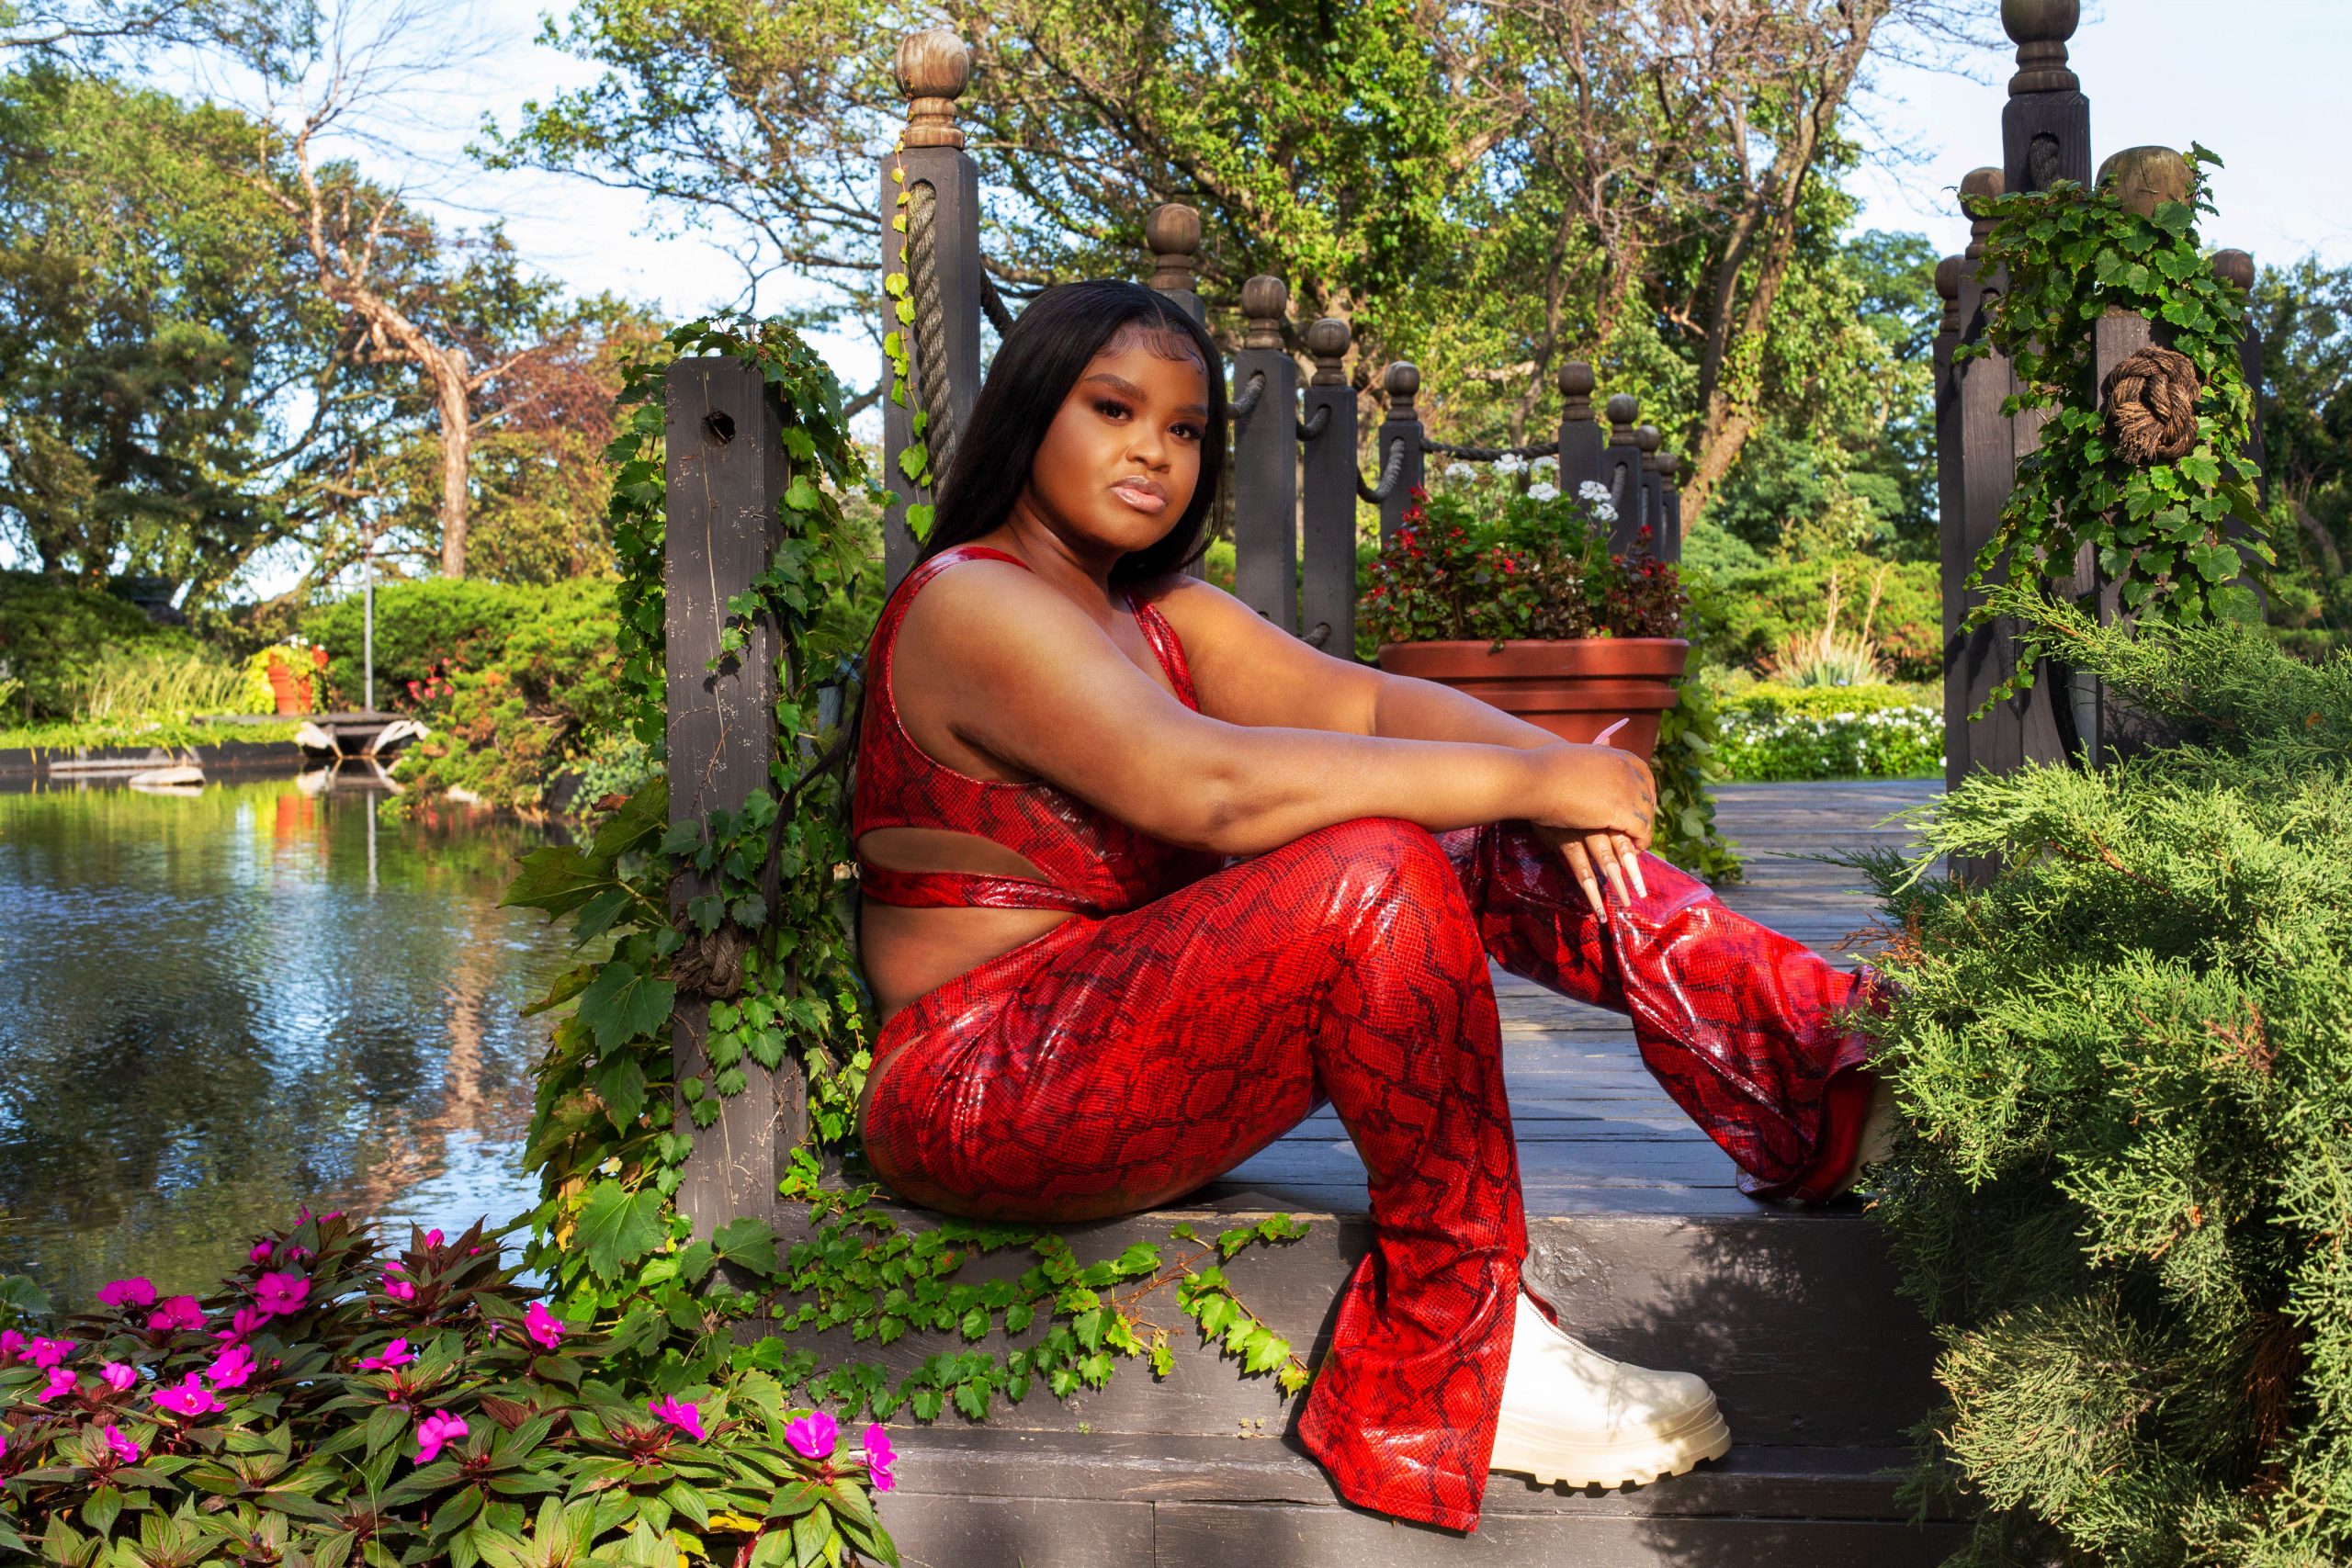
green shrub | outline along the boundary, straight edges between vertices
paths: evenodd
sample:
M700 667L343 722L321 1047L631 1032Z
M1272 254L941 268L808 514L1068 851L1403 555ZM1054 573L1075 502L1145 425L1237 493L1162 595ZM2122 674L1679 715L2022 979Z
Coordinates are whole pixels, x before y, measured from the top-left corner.
M1982 1511L1962 1563L2315 1568L2352 1557L2352 657L2303 665L2250 626L2143 627L2138 640L2015 590L1995 603L2038 626L2031 641L2132 693L2184 741L2093 773L2056 765L1968 778L1923 820L1929 850L2000 869L1977 889L1877 864L1898 939L1887 965L1905 989L1885 1029L1884 1060L1913 1128L1885 1168L1876 1212L1891 1225L1907 1287L1940 1330L1946 1408L1923 1428L1935 1468Z
M479 1226L452 1241L425 1231L395 1255L348 1217L304 1215L295 1226L257 1242L246 1265L209 1299L160 1296L145 1278L110 1282L96 1312L53 1324L24 1280L0 1282L0 1554L81 1568L160 1568L166 1564L423 1564L533 1568L567 1564L679 1568L690 1559L728 1564L898 1560L868 1493L892 1485L887 1436L869 1427L862 1452L847 1449L831 1418L795 1419L777 1380L756 1364L778 1354L743 1346L709 1371L669 1363L669 1377L632 1376L628 1325L599 1335L553 1314Z
M1758 670L1792 635L1818 630L1823 622L1831 570L1838 571L1847 606L1840 619L1844 626L1857 627L1869 584L1882 567L1887 568L1882 597L1871 621L1871 638L1890 673L1903 681L1932 681L1940 677L1942 643L1939 566L1934 562L1883 562L1858 553L1781 563L1758 562L1752 551L1728 552L1703 548L1690 551L1682 570L1693 601L1685 633L1694 643L1694 660Z
M1724 763L1724 713L1713 671L1693 670L1678 684L1676 704L1663 712L1652 764L1658 806L1651 851L1669 863L1712 884L1738 881L1744 874L1735 841L1724 839L1716 829L1714 802L1707 786L1729 776Z
M574 579L545 588L500 590L508 596L500 630L478 629L461 641L462 655L446 675L417 690L434 693L420 708L433 733L404 755L397 775L427 798L460 787L490 805L532 813L547 811L558 776L599 755L606 775L649 771L609 753L624 738L617 610L610 580Z
M375 592L374 636L375 698L380 710L411 712L427 704L426 687L458 670L487 662L516 625L536 614L548 593L561 592L569 583L551 590L468 580L433 580L379 584ZM302 626L306 637L330 652L321 705L337 709L356 709L363 700L364 596L354 594L308 614Z
M1894 686L1796 687L1757 682L1724 699L1719 758L1729 777L1745 782L1939 776L1944 769L1944 723L1940 695L1932 688Z
M183 629L155 625L141 609L105 592L17 570L0 570L0 676L17 684L13 717L22 720L74 718L102 664L113 654L130 653L191 657L198 651L198 640Z

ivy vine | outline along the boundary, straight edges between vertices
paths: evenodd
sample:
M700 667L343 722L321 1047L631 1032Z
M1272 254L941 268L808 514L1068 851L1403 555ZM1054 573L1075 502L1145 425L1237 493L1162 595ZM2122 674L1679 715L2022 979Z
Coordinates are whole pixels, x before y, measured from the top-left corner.
M884 502L846 428L839 383L795 331L728 318L679 327L628 370L610 509L620 565L625 702L630 731L658 760L665 744L663 375L675 357L727 354L753 366L778 398L791 471L774 560L729 606L720 660L741 658L758 622L778 633L777 742L768 783L738 811L671 826L666 777L658 774L603 820L586 844L547 846L526 856L506 900L567 920L582 959L530 1010L553 1016L526 1156L542 1179L526 1260L554 1281L568 1319L608 1326L613 1356L666 1381L762 1370L851 1415L984 1417L999 1397L1017 1403L1038 1383L1061 1399L1107 1383L1119 1359L1142 1357L1157 1377L1172 1368L1171 1325L1149 1315L1155 1300L1170 1300L1207 1342L1294 1393L1311 1378L1301 1358L1235 1295L1222 1266L1247 1246L1294 1240L1307 1227L1282 1214L1208 1238L1173 1222L1166 1247L1139 1242L1112 1259L1082 1260L1051 1230L949 1220L916 1229L880 1203L877 1185L842 1183L860 1169L855 1110L871 1058L872 1014L854 953L845 772L838 765L844 717L854 710L874 561L851 544L838 498L859 490ZM789 1246L763 1218L741 1216L698 1241L672 1201L695 1137L748 1082L749 1065L799 1067L808 1086L810 1127L779 1190L796 1216ZM912 1332L947 1336L950 1346L904 1374L789 1346L790 1335L831 1330L879 1347ZM670 1018L681 990L710 996L707 1081L673 1073ZM956 1275L973 1258L1025 1247L1036 1260L1015 1279L970 1283ZM669 887L689 870L707 886L673 922ZM762 1320L780 1332L739 1344L736 1324ZM906 471L927 483L928 456Z
M2241 581L2248 558L2273 562L2255 489L2258 473L2248 455L2253 400L2237 357L2246 321L2241 291L2216 276L2196 234L2197 214L2212 212L2203 169L2220 160L2199 145L2188 153L2188 199L2160 201L2146 217L2126 206L2112 188L2058 180L2046 189L1969 201L1971 215L1994 220L1983 246L1983 276L2006 277L2003 291L1989 298L1986 333L1954 357L1982 357L1994 348L2008 356L2020 389L2004 401L2004 413L2047 411L2038 449L2018 457L2016 480L1995 534L1976 558L1968 586L1978 591L2005 561L2013 576L2053 588L2072 578L2079 546L2092 544L2100 575L2117 586L2124 611L2171 624L2258 615L2258 604ZM2133 312L2151 321L2157 343L2188 357L2199 376L2195 444L2178 458L2135 468L2117 455L2102 406L2095 334L2103 315ZM2032 683L2030 660L1996 697Z

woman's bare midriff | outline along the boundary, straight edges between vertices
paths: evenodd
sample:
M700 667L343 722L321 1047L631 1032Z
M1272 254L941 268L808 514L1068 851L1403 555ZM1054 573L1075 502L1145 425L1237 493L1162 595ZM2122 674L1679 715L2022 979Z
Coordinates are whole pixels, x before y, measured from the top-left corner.
M867 900L863 901L858 946L866 977L875 998L877 1031L920 997L1033 940L1071 917L1065 911L956 908L909 908ZM1035 867L1024 857L978 836L928 829L893 828L873 830L860 840L860 853L875 863L897 869L969 872L1043 880ZM862 1124L868 1100L886 1066L870 1074L858 1111Z

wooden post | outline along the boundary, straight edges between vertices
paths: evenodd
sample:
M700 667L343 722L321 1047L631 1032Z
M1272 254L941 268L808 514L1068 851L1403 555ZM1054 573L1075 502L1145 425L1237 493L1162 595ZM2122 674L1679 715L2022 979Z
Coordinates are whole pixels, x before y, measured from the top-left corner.
M2069 65L2067 44L2079 21L2079 0L2004 0L2001 8L2004 28L2018 48L2002 118L2004 189L2010 192L2043 190L2056 178L2088 184L2092 168L2088 102Z
M1951 356L1961 342L1962 320L1960 311L1963 258L1954 254L1938 263L1934 283L1943 301L1943 311L1933 344L1932 376L1935 397L1938 515L1939 531L1942 664L1945 681L1945 741L1948 784L1966 773L1965 734L1951 681L1967 658L1960 629L1962 605L1960 585L1967 576L1968 561L1964 552L1964 506L1961 419L1960 379Z
M1168 203L1154 209L1147 217L1144 228L1154 265L1148 286L1179 306L1197 322L1206 326L1205 306L1197 287L1197 255L1203 231L1199 211L1186 204ZM1219 492L1208 521L1208 536L1214 538L1230 532L1233 525L1235 453L1228 440L1223 473L1218 476ZM1205 577L1205 558L1196 558L1184 568L1185 574L1198 580ZM1223 376L1222 366L1214 363L1207 367L1210 377Z
M1347 321L1327 316L1311 324L1305 335L1316 367L1303 398L1305 440L1303 486L1304 536L1302 634L1308 642L1339 658L1354 658L1353 615L1356 593L1356 509L1358 407L1356 391L1347 383L1342 366L1351 337Z
M2267 501L2267 490L2261 414L2262 344L2260 334L2250 316L2240 346L2240 367L2253 401L2249 435L2248 455L2264 472L2263 493ZM2243 299L2249 299L2256 279L2256 264L2249 252L2234 248L2217 251L2211 260L2215 277L2234 287Z
M1413 505L1411 491L1424 485L1423 431L1414 402L1419 383L1419 370L1408 361L1390 364L1384 376L1384 387L1388 398L1387 412L1378 431L1373 478L1375 482L1385 473L1392 457L1401 452L1401 463L1392 487L1381 502L1381 540L1385 548L1393 538L1406 511Z
M1261 275L1247 280L1241 292L1247 335L1234 361L1232 392L1236 412L1234 423L1234 523L1237 596L1285 632L1297 629L1298 399L1296 362L1283 345L1282 326L1288 304L1287 289L1280 278Z
M1679 490L1679 475L1681 465L1677 454L1661 451L1657 459L1664 513L1664 525L1660 536L1662 547L1656 552L1657 559L1668 562L1679 562L1682 540L1682 525Z
M913 441L910 413L926 406L924 390L945 371L945 418L935 409L926 434L934 461L933 481L943 479L947 435L965 427L980 378L980 273L977 166L965 149L965 135L955 122L955 102L969 81L969 50L951 29L942 28L909 34L899 44L894 61L895 78L909 105L903 153L883 157L880 175L881 254L884 272L908 273L913 296L914 271L907 250L911 232L899 232L893 221L912 212L896 202L901 187L893 175L902 166L906 190L927 185L935 202L934 253L942 322L933 349L938 363L925 366L914 324L899 321L895 299L883 299L883 329L909 345L912 363L905 405L884 400L884 476L897 500L885 521L886 581L893 587L913 564L921 546L904 523L906 506L933 499L905 477L899 456Z
M1658 471L1657 459L1663 435L1655 425L1645 423L1635 429L1636 444L1641 453L1642 494L1643 498L1642 525L1651 530L1651 553L1658 559L1668 558L1658 553L1666 534L1663 479Z
M1153 255L1153 271L1149 287L1179 304L1198 322L1206 324L1205 308L1197 289L1197 254L1203 232L1199 212L1188 205L1170 203L1156 208L1146 219L1146 236Z
M1606 400L1605 412L1610 423L1610 435L1602 455L1602 484L1608 490L1618 516L1611 527L1610 547L1614 554L1629 549L1642 524L1644 505L1641 453L1634 423L1638 415L1638 402L1631 394L1618 393Z
M665 543L667 737L672 822L704 821L713 810L739 811L752 791L766 788L777 739L775 713L780 649L774 626L756 621L742 649L710 669L719 651L729 601L769 566L779 538L779 503L787 481L780 409L756 370L734 357L680 359L665 376L667 518ZM748 1057L740 1064L749 1081L741 1093L719 1098L719 1120L695 1131L675 1201L700 1237L737 1215L774 1217L780 1153L797 1144L806 1123L805 1087L795 1066L773 1074ZM678 1082L696 1077L715 1097L714 1073L706 1057L708 998L680 993L673 1015L673 1062ZM687 901L708 889L707 879L690 872L676 877L670 891L672 918L683 927Z
M2008 421L1998 412L2012 379L2007 356L1996 353L1953 366L1961 507L1944 515L1940 525L1944 626L1947 786L1952 786L1980 763L2000 769L2015 766L2015 757L2001 761L1989 732L1996 720L1971 721L1969 716L2007 673L2001 628L1988 625L1965 629L1963 623L1980 596L1963 591L1980 547L1992 534L2015 477ZM1991 220L1974 217L1961 275L1957 306L1962 343L1973 343L1984 334L1988 286L1977 268ZM1980 167L1962 183L1962 197L1986 198L2000 194L2002 176L1998 170Z
M1573 360L1564 363L1557 378L1563 399L1563 413L1557 440L1562 488L1573 494L1583 483L1606 483L1603 468L1603 437L1593 413L1589 397L1596 384L1593 370L1587 362Z

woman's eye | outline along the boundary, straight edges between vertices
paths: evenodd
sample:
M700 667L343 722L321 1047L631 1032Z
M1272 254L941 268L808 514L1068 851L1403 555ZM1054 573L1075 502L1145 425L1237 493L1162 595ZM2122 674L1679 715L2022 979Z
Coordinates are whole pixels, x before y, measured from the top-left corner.
M1187 423L1175 426L1177 432L1189 439L1196 441L1203 439L1205 432L1199 426Z
M1102 413L1107 417L1125 417L1129 412L1125 404L1114 400L1104 399L1096 400L1094 407L1097 412Z

